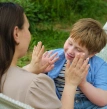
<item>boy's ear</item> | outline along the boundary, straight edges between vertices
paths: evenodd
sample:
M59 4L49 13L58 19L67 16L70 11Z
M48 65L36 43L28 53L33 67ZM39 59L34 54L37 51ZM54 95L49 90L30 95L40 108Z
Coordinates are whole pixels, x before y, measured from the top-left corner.
M19 36L19 30L18 26L15 26L14 29L13 36L15 41L17 45L20 43Z
M93 57L96 53L92 53L94 54L90 54L89 57L89 58Z

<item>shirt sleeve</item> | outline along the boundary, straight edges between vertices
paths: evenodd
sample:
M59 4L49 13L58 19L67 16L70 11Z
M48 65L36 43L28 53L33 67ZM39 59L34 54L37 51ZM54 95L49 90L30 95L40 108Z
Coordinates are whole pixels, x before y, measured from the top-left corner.
M107 90L107 63L105 61L100 67L97 72L95 76L94 82L94 86L101 89L106 90Z
M35 77L30 85L27 93L25 102L36 109L60 109L61 107L61 103L57 96L56 97L54 82L46 75L44 74L40 74Z

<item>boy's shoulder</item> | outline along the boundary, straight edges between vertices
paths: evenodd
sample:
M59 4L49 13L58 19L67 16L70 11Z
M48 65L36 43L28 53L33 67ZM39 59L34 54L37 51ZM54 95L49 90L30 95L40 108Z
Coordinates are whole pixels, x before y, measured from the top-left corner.
M95 66L99 67L103 65L106 65L107 66L106 60L105 62L102 58L101 58L95 55L95 57L94 55L91 59L90 57L89 63L91 66Z
M90 59L93 60L96 62L106 62L100 57L95 55L96 56L94 56Z
M53 53L56 53L57 51L58 55L63 55L64 53L64 49L62 48L57 48L59 49L55 49L54 48Z
M58 53L63 52L64 52L64 49L63 48L59 48L57 49L53 49L53 52L60 52Z

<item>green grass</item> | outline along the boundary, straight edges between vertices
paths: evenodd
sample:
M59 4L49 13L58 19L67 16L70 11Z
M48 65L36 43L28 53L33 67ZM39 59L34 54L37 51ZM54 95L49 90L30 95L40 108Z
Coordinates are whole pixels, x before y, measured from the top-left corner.
M107 0L0 0L0 2L5 2L9 1L10 2L14 2L20 4L24 9L30 23L30 30L32 35L32 39L29 47L29 51L26 56L19 60L18 64L19 66L23 66L27 64L30 61L31 55L29 56L29 52L31 54L31 52L33 48L33 46L37 44L38 41L42 41L46 48L46 50L47 50L64 47L62 46L69 35L69 32L72 25L73 24L78 20L81 18L93 18L99 21L104 25L107 20Z
M46 29L36 30L36 32L34 36L32 38L30 45L30 49L32 49L34 45L36 45L38 41L42 41L43 45L45 45L47 51L48 50L56 48L62 48L65 41L68 37L69 36L69 32L55 30L52 28L48 28Z

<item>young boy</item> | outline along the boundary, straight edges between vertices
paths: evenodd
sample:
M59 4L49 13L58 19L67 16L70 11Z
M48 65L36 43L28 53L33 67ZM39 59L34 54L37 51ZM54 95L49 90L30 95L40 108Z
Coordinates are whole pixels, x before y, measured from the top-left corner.
M66 41L64 45L64 49L58 49L54 50L54 52L58 52L59 58L59 59L55 64L55 66L52 71L51 71L47 74L54 80L56 87L56 92L59 99L61 99L62 91L63 93L63 88L65 83L64 74L65 70L66 60L70 60L72 65L72 62L75 56L79 53L84 53L85 55L85 59L88 58L89 58L89 62L90 66L88 73L86 76L79 85L76 91L75 98L75 109L107 109L107 68L107 64L104 60L94 55L97 53L106 45L107 40L107 36L105 32L102 28L101 24L97 21L93 19L89 18L83 18L85 19L80 19L78 22L74 24L71 31L70 36Z

